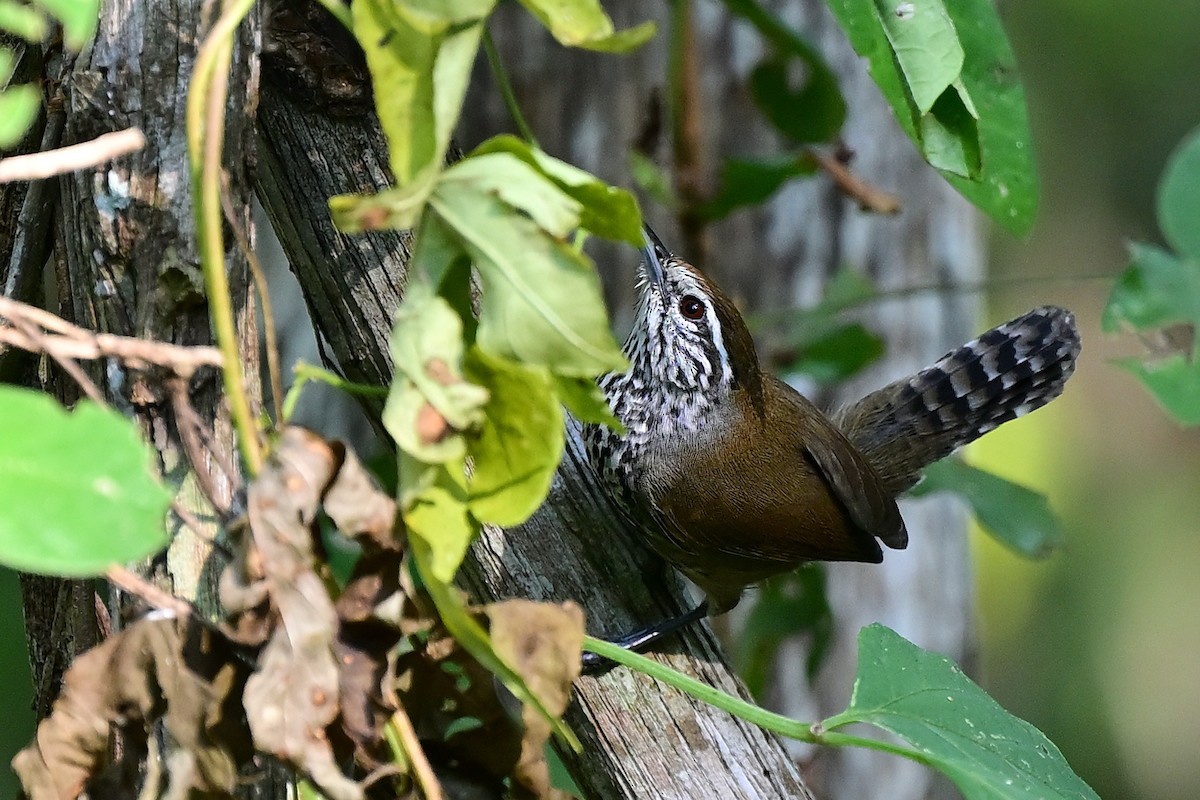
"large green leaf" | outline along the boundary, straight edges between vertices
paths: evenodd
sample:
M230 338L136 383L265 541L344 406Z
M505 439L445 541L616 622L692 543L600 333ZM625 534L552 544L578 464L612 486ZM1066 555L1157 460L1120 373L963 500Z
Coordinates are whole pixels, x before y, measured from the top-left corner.
M424 578L447 584L452 582L471 543L479 533L479 525L468 512L464 462L460 460L436 468L430 481L408 506L403 514L409 537L419 537L428 548Z
M464 367L466 376L473 382L488 389L490 397L484 408L485 420L478 435L470 440L469 449L474 467L469 486L468 506L478 520L504 526L521 524L542 504L562 456L565 440L562 408L556 397L550 375L545 368L526 366L485 352L477 346L468 351Z
M494 153L509 153L537 170L560 189L580 204L579 225L592 233L608 238L624 241L639 247L643 244L640 211L635 197L629 192L607 184L583 170L553 157L513 136L505 134L494 137L486 141L473 151L472 156Z
M490 175L463 166L476 158L447 170L430 199L431 208L472 258L483 284L477 341L486 351L515 360L546 367L563 375L588 376L625 368L626 362L609 329L598 278L585 257L539 223L556 218L550 209L578 208L578 204L514 156L498 152L485 158L509 162L510 183L501 189Z
M931 3L913 3L900 0L826 0L850 38L853 48L867 59L870 70L902 127L928 160L957 190L1013 233L1024 234L1032 227L1037 205L1037 184L1025 99L1010 46L991 0L948 0ZM959 75L946 79L958 49L964 54ZM922 110L933 96L932 106Z
M911 755L948 776L968 800L1098 800L1098 796L1072 771L1055 745L1032 725L1009 714L946 657L924 651L880 624L865 627L859 634L859 662L851 701L847 710L821 723L826 732L857 722L868 723L896 735L912 747Z
M467 454L463 432L483 422L482 409L488 398L486 390L467 381L462 377L463 333L461 317L448 303L420 282L411 282L405 299L397 311L390 342L396 374L383 414L383 423L401 450L426 463L443 463L461 460Z
M599 0L521 0L522 4L544 25L559 42L565 45L606 52L626 52L643 44L653 36L656 29L653 22L647 22L620 32L615 32L612 21L601 6Z
M63 41L68 48L77 51L93 37L98 22L99 0L36 0L37 4L57 18L63 27Z
M442 5L401 0L356 0L352 5L354 33L364 48L374 87L377 112L389 144L390 162L395 179L401 186L429 184L441 168L452 132L458 118L483 29L483 20L494 4L489 0L460 0Z
M595 381L590 378L569 377L555 375L554 380L556 393L560 401L576 420L586 423L607 425L617 431L624 432L624 426L613 414L606 398Z
M508 152L475 154L456 164L444 174L442 184L453 188L461 186L469 187L471 191L494 196L505 204L526 214L543 230L557 239L565 239L580 224L582 205L524 161Z
M165 518L171 495L151 473L152 455L132 422L85 400L71 414L46 394L10 387L0 388L0 563L22 570L64 576L100 575L112 564L143 558L166 546Z
M955 493L967 502L980 524L997 540L1014 551L1031 558L1045 557L1063 546L1065 541L1060 522L1043 494L967 464L958 459L949 458L931 465L925 472L924 479L910 493L917 497L940 491Z

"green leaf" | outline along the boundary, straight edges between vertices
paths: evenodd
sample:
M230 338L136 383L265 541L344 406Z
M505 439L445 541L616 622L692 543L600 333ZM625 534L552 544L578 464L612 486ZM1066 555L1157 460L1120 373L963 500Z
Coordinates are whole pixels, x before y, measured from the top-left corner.
M44 17L31 7L6 0L0 0L0 31L6 31L22 38L30 42L42 42L50 35L50 25Z
M1200 364L1182 354L1176 354L1150 362L1139 359L1122 359L1115 363L1137 376L1146 386L1160 404L1181 424L1189 426L1200 425Z
M868 60L869 69L904 130L927 158L959 192L1011 232L1022 236L1032 227L1037 205L1037 185L1025 99L1010 46L991 0L947 0L939 5L952 26L963 55L961 73L938 96L927 114L920 113L875 3L858 0L826 0L850 38L854 49ZM898 5L912 6L914 16L902 21L924 23L925 13L915 17L917 4L879 0L899 24ZM940 43L947 30L942 21L929 22L936 31L924 33ZM938 81L921 81L921 99L927 101ZM947 44L941 43L936 51L945 57Z
M1065 541L1060 523L1044 495L953 458L948 458L935 463L926 469L924 479L910 492L914 496L922 496L944 490L958 495L967 503L982 526L998 541L1019 554L1032 558L1044 558L1063 546Z
M27 84L8 88L0 92L0 149L12 147L20 142L36 119L41 102L41 93L35 85Z
M1153 245L1134 243L1130 245L1132 263L1115 283L1102 316L1102 327L1110 333L1119 330L1124 323L1138 330L1153 329L1177 322L1200 323L1200 261L1189 258L1179 258Z
M593 379L561 376L555 375L554 380L555 391L560 401L576 420L584 423L605 425L619 432L625 432L623 424L613 414L605 396Z
M423 19L425 24L438 29L446 24L457 25L471 23L485 19L491 12L495 4L495 0L402 0L403 4L416 16Z
M1200 260L1200 127L1189 134L1170 156L1158 189L1157 202L1157 213L1160 227L1167 241L1180 253Z
M463 247L446 224L435 213L423 215L419 228L409 268L410 274L425 278L445 296L449 283L455 283L455 291L463 297L446 298L459 313L465 325L464 340L474 339L475 319L470 310L470 260ZM463 304L460 309L456 302Z
M485 420L477 437L470 439L469 450L474 466L469 485L468 505L473 516L482 521L502 526L521 524L542 504L562 456L565 440L562 408L555 396L550 375L544 368L526 366L485 352L475 346L466 355L464 374L474 383L486 388L490 395L484 410Z
M975 122L977 114L961 78L965 57L956 29L945 8L939 1L914 3L907 0L875 0L875 9L912 106L912 117L916 122L922 149L928 161L935 168L968 178L976 177L980 166L978 132Z
M426 580L448 584L452 582L470 545L479 533L479 524L468 513L468 497L465 478L464 462L460 460L436 467L432 480L409 505L404 514L404 520L410 537L419 537L428 549L428 556L422 573Z
M560 189L580 204L579 225L589 231L607 238L624 241L641 248L643 242L640 211L635 197L629 192L609 185L581 169L555 158L515 137L505 134L488 139L473 151L472 156L507 152L537 170Z
M152 474L153 454L142 440L134 423L85 400L70 414L49 395L11 387L0 387L0 419L4 430L0 438L0 563L20 570L60 576L101 575L110 565L142 558L159 550L167 544L165 518L172 494Z
M546 367L563 375L589 376L626 368L627 364L609 329L598 277L584 255L548 233L521 209L509 205L504 198L530 202L519 189L509 188L503 197L493 190L492 179L461 171L458 165L448 170L430 200L432 208L473 259L483 286L477 341L486 351L515 360ZM545 181L514 158L497 154L488 158L505 157L527 169L541 183Z
M794 141L804 143L830 141L838 134L845 120L846 108L836 77L818 51L755 0L723 0L729 11L753 25L765 39L773 45L775 53L762 61L752 72L749 85L755 103L777 129ZM794 86L790 76L797 72L790 63L793 58L802 62L803 85Z
M920 649L882 625L871 625L860 631L858 668L849 709L821 723L827 731L855 722L865 722L892 733L912 746L912 751L896 746L887 747L933 766L953 781L967 800L1099 800L1098 796L1072 771L1058 749L1035 727L1009 714L947 658Z
M36 0L37 4L57 18L63 27L63 40L68 49L79 51L94 35L98 21L99 7L99 0Z
M446 171L439 187L465 185L475 192L493 195L509 206L525 213L540 227L557 239L564 239L580 224L581 204L525 162L510 153L500 152L478 155L462 160Z
M729 159L723 164L718 193L697 209L697 213L708 220L722 219L738 208L761 203L771 196L786 182L797 177L811 175L816 169L816 163L807 154L770 160Z
M1124 324L1141 331L1178 325L1182 326L1161 336L1173 350L1144 359L1124 359L1117 363L1138 377L1167 411L1184 425L1200 425L1200 365L1196 361L1197 348L1200 344L1200 241L1196 221L1200 216L1200 128L1184 139L1169 160L1158 189L1158 218L1165 238L1180 252L1176 255L1151 245L1134 243L1130 246L1132 262L1114 285L1102 317L1102 326L1107 331L1119 330ZM1180 341L1176 333L1181 330L1186 331L1186 341Z
M609 16L605 13L598 0L521 0L522 4L544 25L559 42L565 45L606 52L626 52L640 46L654 36L656 29L653 22L647 22L617 33Z
M342 232L349 233L390 229L410 229L416 226L433 186L428 180L418 184L386 189L376 193L364 195L350 194L331 197L328 202L334 223Z
M1194 358L1200 339L1200 262L1188 257L1180 258L1151 245L1131 244L1132 263L1114 285L1102 317L1102 326L1107 331L1116 331L1126 324L1136 330L1150 330L1182 323L1186 325L1187 341L1177 344L1183 351L1156 355L1144 359L1122 359L1116 363L1140 379L1159 403L1180 423L1186 425L1200 425L1200 366Z
M841 381L855 374L883 355L884 341L860 324L854 323L835 328L824 335L809 342L802 347L791 369L809 376L819 384L828 385Z
M406 3L402 0L357 0L351 5L355 36L363 46L375 90L374 95L379 118L389 144L391 168L399 186L430 181L441 168L453 129L457 122L483 28L482 17L494 6L493 2L461 0L446 6L443 15L433 14L431 2ZM466 12L473 22L463 22L459 17Z
M409 284L407 296L398 309L390 340L390 347L396 374L382 417L384 425L400 449L425 463L445 463L460 460L466 455L466 442L462 433L483 423L482 409L488 398L487 391L464 380L462 376L463 341L461 319L452 307L423 284L414 282Z

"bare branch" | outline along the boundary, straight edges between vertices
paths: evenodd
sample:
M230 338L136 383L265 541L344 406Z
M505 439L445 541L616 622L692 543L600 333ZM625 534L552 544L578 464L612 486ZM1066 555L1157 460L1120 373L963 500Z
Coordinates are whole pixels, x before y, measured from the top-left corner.
M144 148L146 141L142 131L136 127L120 131L104 134L90 141L37 153L0 159L0 183L24 180L32 180L50 177L96 166Z
M831 178L842 193L856 201L863 210L889 215L897 214L901 209L901 202L899 198L870 184L854 175L841 159L811 147L809 152L816 162Z
M217 348L205 346L186 347L172 344L90 331L72 324L46 311L12 299L0 297L0 343L37 353L43 352L55 359L88 359L114 357L131 369L144 369L150 366L163 367L183 377L189 377L202 366L220 368L224 362Z

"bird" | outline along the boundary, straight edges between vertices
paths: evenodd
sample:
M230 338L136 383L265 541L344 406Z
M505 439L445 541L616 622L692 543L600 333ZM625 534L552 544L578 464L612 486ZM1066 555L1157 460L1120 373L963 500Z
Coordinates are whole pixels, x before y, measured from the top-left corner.
M647 225L635 322L623 347L630 369L601 377L599 386L623 431L600 425L584 426L585 449L601 484L650 547L689 578L707 598L690 613L617 640L637 649L694 620L733 609L746 587L811 561L882 562L883 548L904 549L910 540L897 501L929 465L1002 424L1040 408L1061 394L1080 353L1080 337L1071 311L1050 305L1036 308L951 351L930 366L827 414L761 365L745 320L729 297L702 271L670 252Z

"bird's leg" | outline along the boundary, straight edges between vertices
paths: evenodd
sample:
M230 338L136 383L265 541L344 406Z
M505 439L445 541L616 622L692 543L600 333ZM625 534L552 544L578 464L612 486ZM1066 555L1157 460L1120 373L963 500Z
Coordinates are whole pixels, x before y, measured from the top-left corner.
M612 640L610 642L624 649L640 652L685 627L701 620L708 615L708 601L704 600L691 610L673 618L667 619ZM617 666L615 662L591 652L584 652L582 656L582 670L584 674L598 674Z

